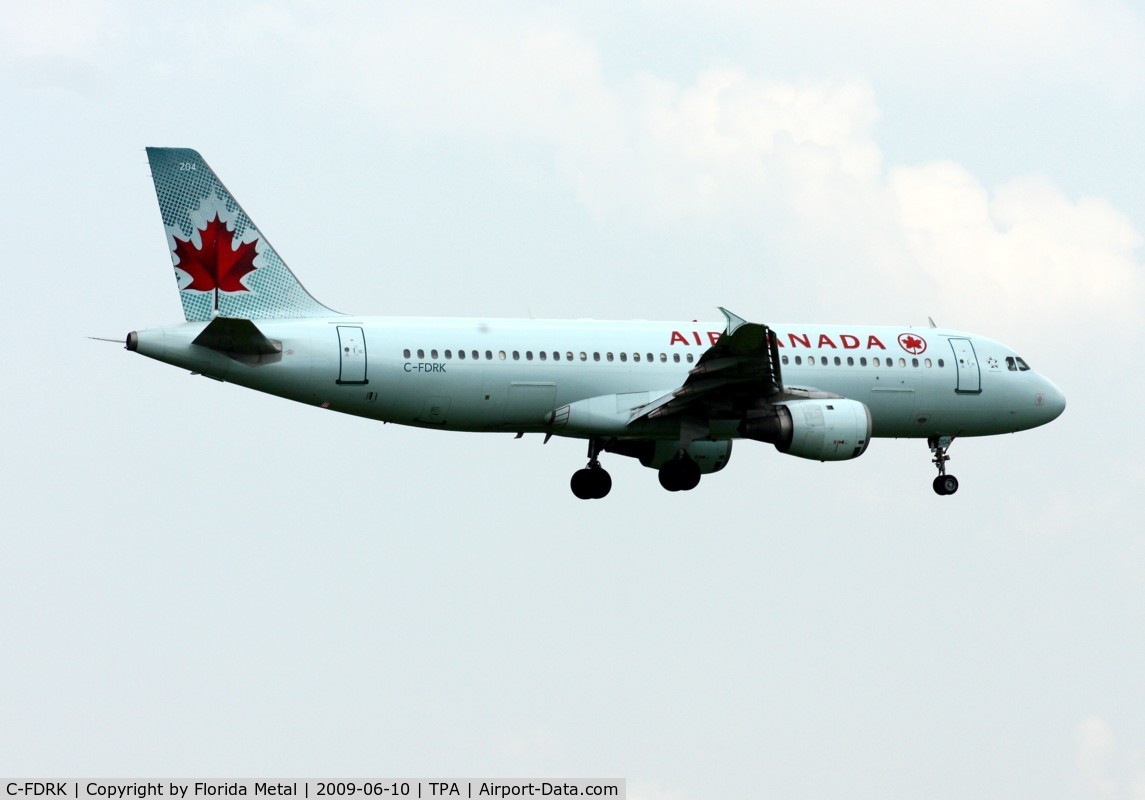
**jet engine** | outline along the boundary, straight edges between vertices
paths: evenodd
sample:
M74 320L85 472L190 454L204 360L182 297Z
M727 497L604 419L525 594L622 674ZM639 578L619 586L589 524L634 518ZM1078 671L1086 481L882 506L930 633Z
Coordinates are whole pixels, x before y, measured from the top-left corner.
M856 458L864 452L869 442L872 429L871 417L868 407L857 400L839 399L812 399L785 401L774 404L766 415L745 419L739 426L739 433L746 438L774 444L780 452L804 458L822 461L836 461Z
M666 440L613 440L604 445L606 451L638 459L642 466L658 470L666 463L675 459L680 450L680 441ZM728 463L733 443L729 440L717 441L693 441L685 450L686 454L698 465L702 474L708 474L720 471Z

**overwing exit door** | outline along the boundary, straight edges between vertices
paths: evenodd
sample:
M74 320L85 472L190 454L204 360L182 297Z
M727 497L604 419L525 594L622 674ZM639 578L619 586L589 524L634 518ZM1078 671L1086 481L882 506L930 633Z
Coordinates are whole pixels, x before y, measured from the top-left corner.
M339 376L337 380L337 384L367 384L367 356L363 328L355 326L338 326L337 330L339 342L340 360Z

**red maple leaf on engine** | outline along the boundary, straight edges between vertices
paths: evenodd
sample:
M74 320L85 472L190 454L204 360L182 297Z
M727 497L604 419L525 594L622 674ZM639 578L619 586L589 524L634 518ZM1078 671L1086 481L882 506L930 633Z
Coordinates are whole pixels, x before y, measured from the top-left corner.
M256 268L253 263L256 254L255 241L240 243L235 248L234 235L216 213L215 217L207 223L205 229L200 230L201 248L195 248L191 240L175 239L175 255L179 258L178 268L188 273L193 280L183 290L235 292L250 291L240 280Z

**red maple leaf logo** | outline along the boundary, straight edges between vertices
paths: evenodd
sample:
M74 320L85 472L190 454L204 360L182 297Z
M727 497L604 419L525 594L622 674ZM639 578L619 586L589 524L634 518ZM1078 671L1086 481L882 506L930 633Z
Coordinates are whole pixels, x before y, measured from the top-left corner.
M926 342L920 337L905 333L898 337L899 344L904 350L912 354L916 355L920 354L926 350L927 346Z
M195 248L191 240L175 239L175 254L179 260L177 266L191 276L192 280L183 290L216 291L215 305L218 306L218 291L229 292L250 291L240 280L256 268L253 262L256 255L255 241L239 243L236 249L234 234L216 214L200 232L201 248Z

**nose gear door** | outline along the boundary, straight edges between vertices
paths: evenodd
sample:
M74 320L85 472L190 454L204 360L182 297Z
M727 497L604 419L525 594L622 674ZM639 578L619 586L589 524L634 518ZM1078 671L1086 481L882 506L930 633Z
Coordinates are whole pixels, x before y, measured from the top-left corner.
M976 394L981 393L981 373L972 342L966 338L950 338L950 343L954 353L957 376L956 393L965 394Z

